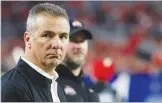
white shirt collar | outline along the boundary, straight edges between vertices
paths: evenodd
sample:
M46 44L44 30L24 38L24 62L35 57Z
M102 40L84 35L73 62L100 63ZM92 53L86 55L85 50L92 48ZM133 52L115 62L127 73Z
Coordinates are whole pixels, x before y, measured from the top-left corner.
M44 69L42 69L31 62L25 58L23 57L20 58L27 63L29 65L35 70L39 73L46 77L50 79L52 79L52 82L54 80L55 81L58 77L58 73L55 71L53 71L53 76L50 75L44 71L42 70Z

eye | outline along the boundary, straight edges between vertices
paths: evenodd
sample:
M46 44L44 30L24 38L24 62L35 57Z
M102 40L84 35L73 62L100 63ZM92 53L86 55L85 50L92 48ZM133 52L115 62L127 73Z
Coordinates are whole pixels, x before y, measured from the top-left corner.
M41 36L44 37L50 37L52 36L48 33L45 33Z
M66 39L69 38L65 35L61 35L60 38L62 39Z

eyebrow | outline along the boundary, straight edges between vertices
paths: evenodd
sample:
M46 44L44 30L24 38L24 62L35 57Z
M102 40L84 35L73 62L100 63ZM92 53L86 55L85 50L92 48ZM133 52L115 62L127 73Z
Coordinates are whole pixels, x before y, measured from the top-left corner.
M59 35L64 35L68 37L68 33L62 33Z
M53 33L55 32L48 30L46 30L41 33Z
M56 34L54 31L46 30L41 33L45 33ZM60 32L62 33L59 33L59 35L64 35L68 36L68 33L64 32Z

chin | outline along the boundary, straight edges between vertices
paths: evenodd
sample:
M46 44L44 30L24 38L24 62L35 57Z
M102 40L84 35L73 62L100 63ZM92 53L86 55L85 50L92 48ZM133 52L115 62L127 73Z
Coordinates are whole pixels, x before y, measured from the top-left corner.
M46 63L51 67L55 67L59 65L61 63L60 60L51 60Z
M82 59L78 59L73 61L75 62L75 63L80 65L84 63L84 60Z

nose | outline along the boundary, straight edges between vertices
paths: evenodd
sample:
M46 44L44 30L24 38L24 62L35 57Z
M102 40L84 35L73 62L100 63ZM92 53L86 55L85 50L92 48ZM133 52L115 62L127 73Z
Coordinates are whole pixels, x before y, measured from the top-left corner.
M61 43L62 43L58 35L56 35L52 40L52 48L55 49L61 49L62 48Z
M75 43L74 46L76 49L81 49L82 46L81 43Z

